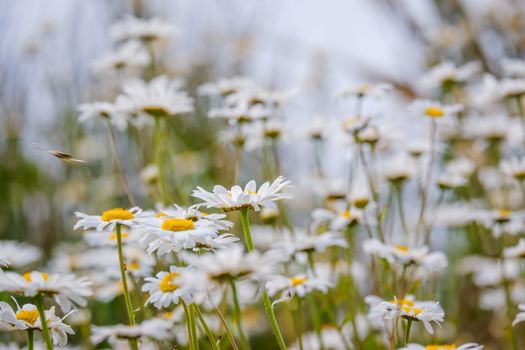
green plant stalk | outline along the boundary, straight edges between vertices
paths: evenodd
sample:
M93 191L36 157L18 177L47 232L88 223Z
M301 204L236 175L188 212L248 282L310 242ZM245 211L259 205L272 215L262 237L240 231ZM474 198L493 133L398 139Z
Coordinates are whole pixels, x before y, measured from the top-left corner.
M121 225L117 224L116 226L117 244L120 270L125 302L130 326L135 324L133 309L129 292L127 282L126 270L125 265L123 251L122 237L121 230ZM137 339L129 339L130 349L137 350L138 348Z
M190 304L189 309L190 323L192 335L193 347L194 350L198 350L199 348L198 340L196 323L195 318L194 308Z
M225 330L229 340L234 350L239 350L238 346L236 342L232 332L225 319L220 310L217 306L213 305L215 311Z
M234 308L234 315L233 313L234 323L236 324L243 349L250 349L250 344L244 332L242 324L241 310L238 298L237 288L236 287L235 282L232 278L230 281L232 292Z
M180 299L180 301L183 307L186 319L187 330L189 343L188 345L190 350L196 350L195 345L194 337L194 333L192 329L192 323L190 310L189 310L187 305L184 301L184 300Z
M196 305L192 305L193 308L194 306L194 310L200 322L206 333L211 345L213 350L220 350L218 344L217 346L217 341L213 333L209 328L198 306Z
M154 128L154 136L153 134L154 141L155 161L159 171L159 177L157 181L159 188L160 196L162 200L163 204L167 204L167 200L168 200L167 196L165 180L165 173L163 164L162 159L161 136L161 117L157 116L153 118L155 119Z
M407 345L409 340L411 327L413 321L410 319L408 319L407 324L405 329L404 344L405 348Z
M285 350L287 349L274 312L271 303L269 296L265 287L263 290L263 301L266 312L270 320L272 328L280 349ZM253 251L254 249L253 243L251 235L248 214L248 210L244 208L241 212L241 218L243 231L245 238L248 251Z
M304 349L303 345L302 334L302 307L300 298L296 295L296 307L295 313L292 309L292 316L295 322L296 334L297 340L298 338L299 349L302 350Z
M45 310L43 298L41 294L40 293L35 296L35 304L36 304L40 319L42 328L42 332L43 336L46 346L47 350L52 350L54 349L53 344L51 338L50 331L48 327L45 315Z
M27 333L27 349L29 350L33 350L34 346L34 332L32 329L28 329L26 333Z

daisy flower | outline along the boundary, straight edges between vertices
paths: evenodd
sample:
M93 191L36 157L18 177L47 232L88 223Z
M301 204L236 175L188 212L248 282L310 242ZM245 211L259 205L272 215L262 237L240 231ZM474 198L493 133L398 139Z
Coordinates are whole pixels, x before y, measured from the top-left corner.
M390 83L378 83L376 84L366 84L356 85L350 86L341 90L336 96L338 98L345 98L354 97L361 98L366 96L375 97L380 97L384 96L387 92L391 91L393 87Z
M270 254L261 254L256 251L245 253L243 247L239 245L235 245L230 248L221 250L210 253L199 255L189 255L186 258L190 265L207 274L210 281L221 283L231 280L245 279L260 280L266 279L273 274L277 263L279 262L275 256Z
M130 228L134 227L136 220L141 217L142 210L138 207L134 207L130 209L116 208L106 210L100 215L89 215L78 212L74 213L80 220L75 224L74 229L81 227L85 229L95 229L99 231L103 230L110 231L114 231L117 224Z
M9 330L42 330L42 327L39 313L36 306L32 304L26 304L21 307L17 304L17 308L16 312L7 302L0 302L0 326ZM70 313L61 318L55 314L55 307L51 307L49 310L45 310L46 323L51 333L53 343L58 346L65 346L68 340L67 335L70 334L75 334L71 327L62 321L72 313Z
M504 257L509 258L521 258L525 257L525 239L521 238L516 246L505 248L503 253Z
M211 214L203 212L199 210L195 206L184 208L174 204L173 206L158 210L155 216L165 218L173 218L188 219L193 221L204 220L212 222L218 229L225 230L231 228L233 225L233 223L227 220L223 220L227 216L224 214Z
M519 157L514 157L509 159L503 160L500 164L500 168L503 173L516 179L521 181L525 180L525 158L523 157L517 158Z
M178 304L180 299L189 304L193 302L195 289L188 284L188 274L193 274L192 279L199 275L193 268L182 268L171 266L169 272L163 271L156 274L155 277L151 277L145 278L145 282L142 288L142 291L148 293L149 296L145 304L153 304L157 309L165 308L172 304Z
M119 339L134 339L149 338L158 341L166 340L171 338L171 335L169 331L173 326L173 322L169 320L154 318L141 322L143 323L130 326L121 324L110 326L92 326L92 332L91 339L94 344L99 344L105 340L108 340L111 344Z
M251 87L254 86L254 82L249 79L245 77L240 76L236 76L231 78L222 78L215 82L209 82L204 84L199 87L198 91L200 95L209 96L216 96L225 97Z
M217 118L226 120L232 125L252 122L256 120L268 119L273 114L273 110L266 106L258 104L254 105L251 104L246 101L241 101L241 102L231 105L211 109L208 114L208 118Z
M270 296L273 296L280 292L281 292L279 300L276 302L282 302L288 300L296 295L301 298L308 294L316 290L325 293L333 286L333 283L327 280L316 278L311 278L301 274L292 277L280 276L275 276L266 283L266 288Z
M322 252L331 247L337 247L346 248L348 247L348 243L342 233L336 232L328 232L317 235L308 233L304 231L294 231L294 234L285 234L272 244L272 248L276 254L281 254L283 253L287 256L293 256L300 253Z
M357 223L361 222L363 217L363 213L361 209L354 208L346 209L339 211L333 211L326 209L322 208L318 208L313 210L311 215L313 220L312 225L314 228L318 228L320 225L327 224L329 229L329 230L338 231L344 230L349 227Z
M98 74L114 73L128 69L139 68L143 68L150 64L150 57L145 47L139 41L128 41L114 51L103 56L94 62L91 67L93 73Z
M197 250L201 248L210 249L218 246L212 242L217 238L224 240L228 238L230 242L238 240L232 235L228 234L219 236L218 231L221 230L221 226L216 224L213 220L199 219L197 217L179 216L179 217L163 216L159 218L142 219L138 227L144 234L139 243L147 245L147 251L150 255L155 252L159 255L163 255L173 251L177 252L183 249L192 249Z
M439 119L441 118L455 115L463 110L463 107L460 105L445 105L438 101L426 100L416 100L409 106L409 110L416 116L425 116L432 119Z
M281 192L284 188L289 188L290 181L285 180L284 176L280 176L271 183L265 182L258 190L254 179L247 183L244 189L237 185L228 190L222 186L218 185L214 187L212 193L200 187L193 191L192 196L205 201L197 206L205 206L208 208L219 208L226 212L240 210L252 210L259 211L261 207L265 207L276 208L275 201L283 199L289 199L293 198L291 194Z
M80 113L78 118L79 122L83 123L91 119L97 118L101 118L107 120L119 130L125 130L127 126L128 122L127 116L123 114L123 111L120 105L108 102L102 101L93 102L81 104L77 107Z
M41 259L42 255L40 248L26 243L15 241L3 240L5 241L0 241L0 257L4 258L8 261L11 268L21 268L33 264Z
M128 16L112 25L110 29L110 36L114 41L137 40L148 42L167 39L174 34L175 28L169 23L157 18L144 19L131 16Z
M517 313L512 325L514 326L515 325L520 322L525 321L525 304L520 304L519 306L518 304L518 309L522 312Z
M86 297L92 296L91 282L85 277L78 278L72 275L49 274L36 271L32 272L28 272L22 275L14 272L6 272L1 275L0 284L0 290L21 294L27 297L33 297L39 294L48 295L53 298L64 312L69 312L72 308L74 304L81 306L87 305Z
M435 344L425 345L427 346L412 343L408 345L398 350L482 350L483 346L476 343L468 343L458 346L454 344L440 344L442 345Z
M164 75L155 78L148 82L136 79L125 82L122 89L124 94L118 97L120 105L125 106L127 114L142 116L143 118L150 117L166 117L189 113L193 111L193 100L186 92L181 90L183 85L183 81L179 79L173 80Z
M461 66L457 66L450 62L442 62L429 70L422 78L422 84L428 87L433 88L441 87L445 84L453 84L464 83L471 79L476 74L480 72L481 66L479 62L469 62Z
M430 301L416 301L412 298L408 297L401 300L395 299L391 301L381 301L381 298L370 296L364 300L369 304L370 308L369 317L374 318L381 317L386 320L398 318L401 318L412 321L422 322L426 330L431 334L433 334L432 322L438 324L444 321L444 312L438 302Z

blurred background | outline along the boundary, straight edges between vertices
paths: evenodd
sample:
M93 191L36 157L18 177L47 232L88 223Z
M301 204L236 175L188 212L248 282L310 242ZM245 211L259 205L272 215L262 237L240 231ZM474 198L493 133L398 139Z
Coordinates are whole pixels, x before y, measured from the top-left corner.
M502 57L523 57L525 42L524 2L519 0L408 0L290 1L276 0L254 1L221 1L205 0L189 1L91 0L15 1L1 0L0 5L0 194L0 237L27 241L41 246L48 252L56 243L75 238L72 228L74 211L95 212L114 204L125 203L119 191L104 127L95 123L79 124L77 106L85 102L114 99L118 92L118 78L92 75L91 65L99 57L113 50L108 28L129 13L144 18L159 17L177 27L176 35L162 47L162 69L168 75L185 79L191 95L196 96L196 88L205 82L237 75L246 75L263 85L278 89L295 89L296 96L285 111L286 117L298 123L313 117L352 114L347 105L334 103L334 93L346 85L363 82L391 82L403 93L388 101L387 123L394 121L398 112L396 101L428 94L418 83L419 75L435 63L448 60L458 64L473 60L479 61L486 71L498 76L500 72L499 61ZM221 122L207 119L207 101L197 97L195 117L184 123L173 120L169 132L176 146L179 166L173 176L180 185L173 199L182 204L188 203L188 193L197 184L205 186L226 181L225 171L232 152L222 144L216 132ZM142 206L154 205L148 195L148 184L141 173L148 163L134 141L144 138L129 129L118 135L117 146L132 189ZM291 142L283 146L283 169L308 167L308 161L287 154L287 149L301 147L301 143ZM85 165L70 165L49 154L46 150L60 150L87 161Z

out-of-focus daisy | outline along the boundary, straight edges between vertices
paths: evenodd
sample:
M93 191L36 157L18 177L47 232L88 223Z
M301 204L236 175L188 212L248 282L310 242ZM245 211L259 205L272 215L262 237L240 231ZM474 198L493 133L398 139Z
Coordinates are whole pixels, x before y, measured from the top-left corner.
M278 254L283 253L287 256L291 257L299 253L323 252L330 247L335 247L348 248L348 243L341 232L328 232L317 235L306 232L302 230L298 231L294 230L294 234L288 234L284 235L272 245L272 250Z
M399 154L385 161L382 171L382 176L389 181L395 183L401 183L413 177L417 172L417 168L415 163L413 159L407 155Z
M291 194L281 191L289 187L290 181L285 180L284 176L280 176L271 183L266 182L257 189L256 182L253 180L247 183L244 189L237 185L228 190L222 186L218 185L214 187L212 192L207 191L200 187L193 191L192 196L205 201L199 204L210 208L219 208L226 212L238 210L252 210L259 211L261 207L268 207L272 208L276 206L274 202L281 199L288 199L293 198Z
M115 126L119 130L125 130L127 126L128 122L128 118L124 115L122 110L119 105L113 103L102 101L96 101L94 102L80 104L78 107L80 114L78 118L81 123L82 123L94 118L100 118L104 119L109 120L111 124Z
M498 87L499 91L499 95L502 98L518 98L525 95L525 79L502 79L499 83Z
M363 218L363 213L361 209L355 208L345 209L337 212L322 208L318 208L313 210L311 215L313 220L312 226L315 228L319 227L320 225L327 224L329 230L340 231L345 229L357 223L361 222Z
M525 180L525 158L521 157L522 158L514 157L512 158L503 160L500 164L500 168L503 173L516 179L521 181Z
M504 72L507 76L518 77L525 77L525 61L520 59L517 59L505 58L501 60L501 65Z
M155 78L148 82L138 79L125 82L123 86L123 95L119 95L119 103L128 114L140 116L144 118L148 117L166 117L189 113L193 111L193 100L186 92L181 90L183 86L183 81L179 79L173 80L163 75Z
M273 110L263 105L258 104L254 105L249 104L248 102L243 101L232 105L224 106L210 110L208 116L211 118L219 118L228 121L231 125L249 123L258 120L264 120L269 118L272 114Z
M135 207L130 209L116 208L106 210L100 215L89 215L78 212L74 213L80 220L75 224L74 229L81 227L85 229L93 229L110 231L114 231L117 224L130 228L134 226L137 219L141 217L142 209Z
M134 41L129 41L119 47L114 51L103 56L93 63L91 68L94 74L105 74L145 67L150 63L150 57L145 47L140 42Z
M450 62L442 62L429 70L422 78L422 84L431 88L442 87L445 85L465 83L481 70L481 66L479 62L469 62L461 66L457 66Z
M505 248L503 254L506 258L521 258L525 257L525 239L521 238L516 246L510 247Z
M169 272L163 271L157 273L155 277L149 277L145 278L145 282L142 288L142 292L147 292L149 296L145 304L152 304L157 308L165 308L173 304L178 304L181 298L187 305L193 301L193 290L185 280L183 274L187 274L188 268L179 268L174 266L170 266Z
M350 86L341 90L336 96L339 98L345 98L354 97L361 98L369 96L370 97L382 97L388 92L392 90L392 85L388 83L378 83L374 84L365 84Z
M212 281L222 283L232 280L244 279L261 280L266 279L274 273L278 260L273 254L261 254L256 251L245 253L242 246L237 245L226 249L219 250L214 252L195 256L191 255L186 258L191 265L207 274L208 278Z
M401 245L393 245L385 244L377 240L371 239L373 240L368 240L363 243L363 250L368 253L385 259L392 263L404 266L417 265L429 272L435 272L442 271L447 265L447 260L446 255L441 252L429 252L429 247L423 246L416 248L411 248Z
M525 321L525 304L520 304L519 306L518 304L518 309L521 311L517 313L515 318L512 324L513 326L521 322Z
M225 97L243 90L254 86L254 82L249 79L245 77L240 76L236 76L231 78L222 78L215 82L210 82L206 83L199 87L198 91L201 95Z
M520 211L514 211L504 208L499 209L479 210L475 213L475 220L482 225L491 230L493 236L497 238L504 234L516 235L525 231L525 221L524 223L525 214Z
M173 322L168 320L162 319L154 318L141 322L143 323L130 326L126 325L100 326L92 326L92 332L91 339L94 344L98 344L108 339L110 343L115 341L118 339L133 339L150 338L154 340L161 341L166 340L171 338L171 335L169 331L173 326Z
M279 302L287 300L295 296L296 295L301 298L305 296L305 295L314 291L319 291L322 293L326 293L333 284L327 280L316 278L307 277L306 275L297 275L292 277L280 276L276 276L270 279L266 284L266 288L270 296L273 296L280 292Z
M199 220L204 220L209 221L215 225L218 229L225 230L231 228L233 225L233 223L227 220L223 220L226 218L226 214L211 214L200 211L196 207L192 207L184 208L174 204L173 206L157 210L156 217L163 218L172 218L187 219L191 220L195 222Z
M406 346L398 350L482 350L483 346L476 343L467 343L462 345L448 344L443 344L439 345L439 344L422 345L411 343Z
M73 275L50 274L34 271L22 275L12 272L6 272L2 274L0 281L0 290L21 294L27 297L35 297L38 293L51 296L64 312L70 311L74 304L81 306L87 305L86 297L92 296L91 282L85 277L78 278Z
M175 28L169 23L157 18L144 19L131 16L128 16L114 24L110 29L110 36L114 41L135 40L140 40L145 42L149 42L159 40L163 40L167 39L174 34Z
M414 115L419 117L424 116L433 119L439 119L445 117L452 116L462 111L463 107L459 105L445 105L438 101L426 100L417 100L409 105L409 109Z
M4 241L0 241L0 257L2 257L9 261L9 266L12 268L21 268L32 264L36 262L41 258L42 254L41 250L37 247L23 242L11 241L6 240Z
M432 301L417 301L407 298L400 300L395 299L392 301L382 301L378 297L374 298L367 298L366 300L371 308L370 311L374 313L375 317L381 317L387 320L390 319L401 318L413 321L422 322L426 330L431 334L433 334L432 322L438 324L444 321L444 312L438 302Z

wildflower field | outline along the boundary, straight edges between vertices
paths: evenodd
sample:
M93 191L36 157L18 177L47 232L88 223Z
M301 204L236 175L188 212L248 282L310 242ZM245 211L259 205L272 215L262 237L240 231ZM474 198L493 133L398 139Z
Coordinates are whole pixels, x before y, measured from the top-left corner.
M525 350L525 193L525 2L517 0L433 0L405 1L374 0L281 2L131 0L99 1L57 0L45 2L0 0L0 350L30 349L349 350Z

